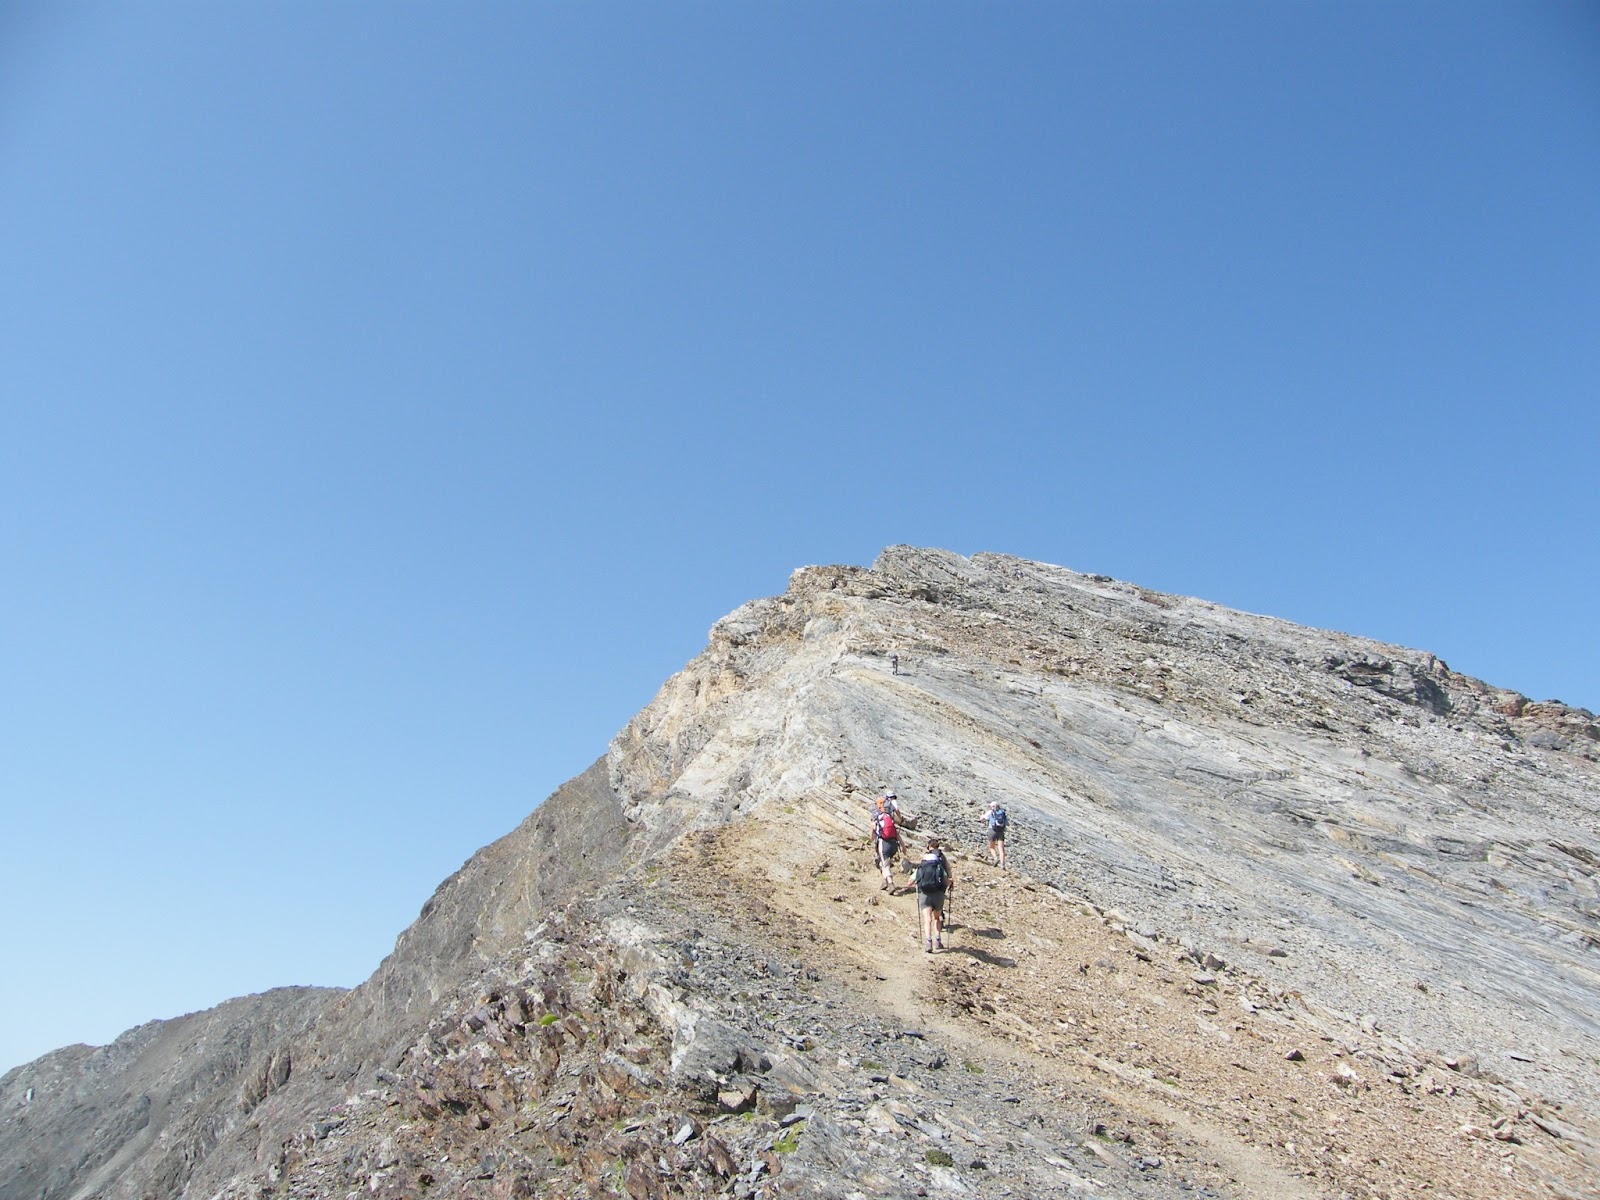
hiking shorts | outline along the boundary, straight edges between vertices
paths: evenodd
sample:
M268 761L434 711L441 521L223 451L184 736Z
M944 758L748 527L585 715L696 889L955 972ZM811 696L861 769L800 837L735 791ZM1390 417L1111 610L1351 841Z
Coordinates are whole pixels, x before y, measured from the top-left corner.
M1004 841L1006 834L1006 827L1003 826L999 827L991 827L989 834L990 840L994 842Z
M899 839L880 839L878 843L880 859L886 863L893 859L898 854L899 846Z
M917 905L919 910L926 909L931 909L942 912L944 905L946 893L946 889L939 889L935 891L917 891Z

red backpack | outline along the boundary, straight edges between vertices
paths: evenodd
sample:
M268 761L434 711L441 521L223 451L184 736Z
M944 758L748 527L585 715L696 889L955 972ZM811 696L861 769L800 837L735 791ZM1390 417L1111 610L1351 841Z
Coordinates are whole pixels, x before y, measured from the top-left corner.
M897 840L897 829L892 815L885 811L877 819L877 835L880 840L889 841Z

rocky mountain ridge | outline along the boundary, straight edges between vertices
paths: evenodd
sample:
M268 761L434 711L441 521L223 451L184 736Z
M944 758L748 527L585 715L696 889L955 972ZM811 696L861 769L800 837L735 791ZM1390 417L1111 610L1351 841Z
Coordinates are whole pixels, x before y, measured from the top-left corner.
M1600 907L1595 836L1600 733L1592 714L1483 685L1423 653L1246 614L1021 559L892 547L870 568L802 568L781 596L749 603L715 625L707 649L614 739L607 755L445 883L373 978L347 995L255 998L259 1026L221 1066L198 1043L164 1059L127 1047L114 1068L83 1069L98 1051L59 1051L0 1079L0 1197L314 1196L1021 1195L1582 1195L1600 1170L1594 1138L1600 1035L1594 1004ZM871 795L894 785L925 831L959 845L950 952L919 955L909 895L878 892L864 837ZM1000 798L1013 815L1012 869L999 873L979 857L980 810ZM154 1098L173 1058L212 1086L178 1086L199 1122L178 1129ZM85 1154L84 1102L109 1132Z

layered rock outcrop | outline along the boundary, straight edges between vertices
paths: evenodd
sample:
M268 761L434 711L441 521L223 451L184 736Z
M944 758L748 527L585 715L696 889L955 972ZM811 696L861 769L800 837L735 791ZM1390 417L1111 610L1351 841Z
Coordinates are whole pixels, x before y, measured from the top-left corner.
M251 1111L291 1075L293 1047L337 993L326 989L290 988L230 1001L214 1009L130 1030L107 1047L68 1046L7 1074L0 1086L0 1192L7 1196L82 1196L132 1197L179 1194L197 1164L240 1129Z
M0 1200L35 1196L797 1195L1124 1195L1404 1193L1427 1184L1460 1196L1579 1194L1600 1169L1591 1120L1600 1092L1596 981L1600 727L1586 711L1524 698L1455 673L1433 655L1259 617L1021 559L892 547L870 568L803 568L781 596L749 603L715 625L707 649L617 736L605 757L445 883L373 978L347 995L296 997L231 1071L245 1080L264 1062L268 1085L240 1084L195 1139L129 1088L97 1090L87 1051L60 1051L0 1081ZM951 951L919 954L910 894L881 894L864 843L871 796L895 786L918 828L956 843ZM1001 874L981 856L981 810L997 798L1012 813L1011 869ZM100 1146L70 1113L91 1095L107 1126L148 1131ZM201 1072L210 1052L196 1043L176 1057Z

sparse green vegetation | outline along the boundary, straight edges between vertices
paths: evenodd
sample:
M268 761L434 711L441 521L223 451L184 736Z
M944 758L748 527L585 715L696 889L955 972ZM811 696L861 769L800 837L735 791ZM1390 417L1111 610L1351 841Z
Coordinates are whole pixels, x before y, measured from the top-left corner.
M940 1167L949 1167L953 1165L953 1158L948 1152L938 1149L931 1149L926 1152L925 1159L930 1165Z
M539 1017L538 1024L542 1027L547 1027L557 1022L560 1018L553 1012L546 1012Z
M980 1074L984 1074L984 1068L982 1064L976 1062L968 1061L963 1064L963 1069L971 1073Z
M780 1154L789 1154L798 1149L799 1141L799 1129L797 1125L782 1132L773 1144L774 1151Z

